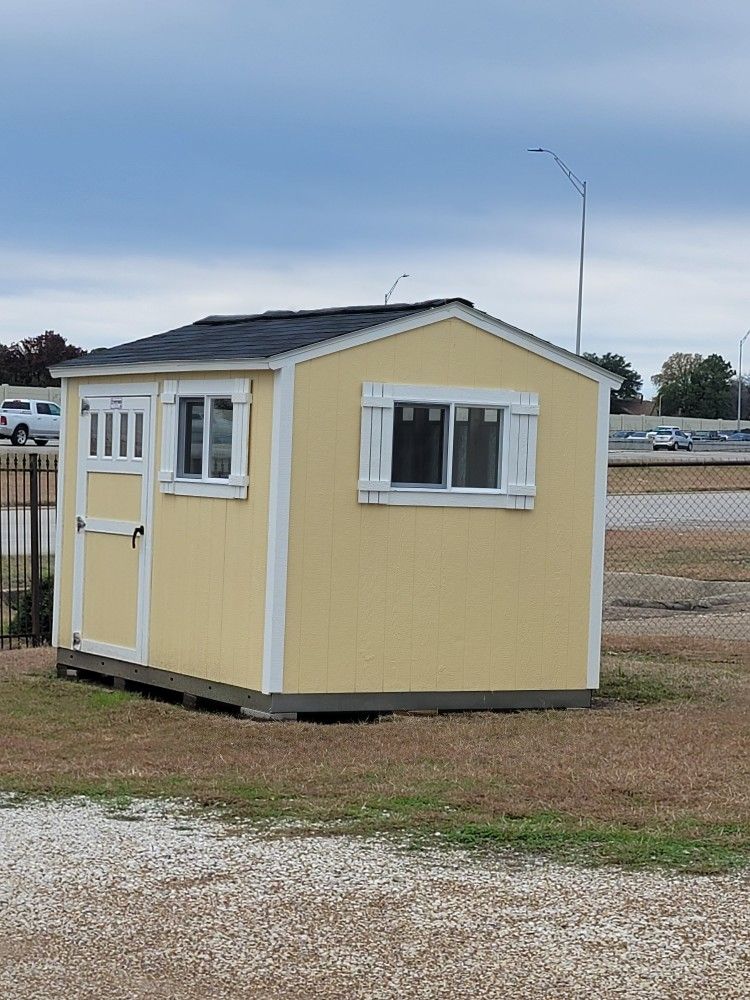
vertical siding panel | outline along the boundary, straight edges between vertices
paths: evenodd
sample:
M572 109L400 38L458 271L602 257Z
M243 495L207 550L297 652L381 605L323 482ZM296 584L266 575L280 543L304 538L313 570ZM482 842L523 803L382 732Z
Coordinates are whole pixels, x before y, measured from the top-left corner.
M320 664L326 662L328 654L333 534L333 505L331 501L331 491L335 476L338 358L335 354L327 370L312 370L308 403L308 422L315 446L306 450L306 480L304 522L305 542L302 589L304 610L301 630L300 691L319 691L324 680L320 673ZM351 484L353 498L355 484Z
M388 523L387 565L384 648L384 690L409 690L412 655L412 632L414 588L415 529L416 509L393 507L389 509Z
M442 510L434 508L422 508L415 511L414 581L413 606L412 678L411 683L412 690L435 690L437 686L438 640L440 621L440 599L442 570L441 557L441 545L436 543L440 537L442 518Z
M510 690L516 688L516 668L518 656L519 610L519 578L521 562L521 548L522 526L517 520L518 514L512 510L496 511L493 521L491 596L492 600L491 629L491 687L500 690Z
M469 510L459 508L442 509L440 603L437 690L458 690L462 687L465 646L468 533Z
M490 667L492 652L492 630L495 599L492 591L493 565L493 541L495 512L490 510L475 510L470 512L467 551L467 577L463 687L468 690L486 690L491 686Z

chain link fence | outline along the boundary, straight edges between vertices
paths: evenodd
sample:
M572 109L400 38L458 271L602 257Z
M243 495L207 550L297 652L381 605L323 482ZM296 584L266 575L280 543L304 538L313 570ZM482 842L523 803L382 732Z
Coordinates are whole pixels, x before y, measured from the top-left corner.
M625 637L647 644L656 640L677 645L725 648L728 643L750 654L750 457L702 455L688 459L648 456L609 460L604 601L604 638Z

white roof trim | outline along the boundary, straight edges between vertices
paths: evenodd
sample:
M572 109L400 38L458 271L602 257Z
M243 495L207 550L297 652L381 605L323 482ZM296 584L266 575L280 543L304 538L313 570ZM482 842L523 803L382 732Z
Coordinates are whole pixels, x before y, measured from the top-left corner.
M257 360L225 360L215 359L199 361L143 362L125 364L95 365L81 365L68 368L56 366L50 368L51 375L56 378L71 378L122 375L139 375L157 373L182 373L193 372L267 370L272 367L267 359Z
M451 318L459 318L489 333L563 366L597 382L609 384L612 389L620 388L623 379L568 351L466 305L456 302L426 310L396 321L382 324L272 357L270 361L273 367L282 361L295 363L320 357Z
M275 370L283 365L305 361L331 354L452 318L461 319L493 335L512 343L599 383L608 384L611 389L619 389L624 379L562 348L462 303L454 302L415 313L408 317L383 323L264 359L231 360L142 362L120 365L96 365L65 368L50 368L53 377L89 377L133 374L220 371Z

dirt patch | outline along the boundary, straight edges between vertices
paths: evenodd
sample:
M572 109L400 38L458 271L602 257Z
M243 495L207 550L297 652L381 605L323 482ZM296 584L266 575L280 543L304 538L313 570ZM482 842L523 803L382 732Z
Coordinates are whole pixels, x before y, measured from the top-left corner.
M377 828L434 828L453 823L494 823L500 817L553 813L585 822L614 823L654 830L679 823L685 836L702 836L706 828L724 824L727 843L750 836L750 659L729 657L724 661L650 657L624 653L605 656L605 673L636 672L661 684L675 678L689 687L688 696L643 705L624 697L593 711L539 712L398 718L374 724L266 724L201 713L94 686L23 672L43 668L47 650L13 657L0 682L0 788L56 793L189 795L202 802L221 802L250 815L373 823Z

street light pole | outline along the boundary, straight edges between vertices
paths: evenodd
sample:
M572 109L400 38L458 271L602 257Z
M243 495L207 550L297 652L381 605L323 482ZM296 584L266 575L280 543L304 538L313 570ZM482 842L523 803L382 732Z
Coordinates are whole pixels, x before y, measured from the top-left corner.
M749 329L739 341L739 353L737 374L738 388L737 413L737 431L740 431L741 423L742 386L742 364L743 344L750 334Z
M581 355L581 331L584 260L585 237L587 182L578 178L562 160L551 150L541 148L527 149L527 152L544 153L550 155L582 198L582 209L580 255L578 291L577 323L576 328L576 354Z

